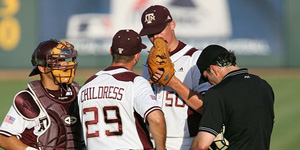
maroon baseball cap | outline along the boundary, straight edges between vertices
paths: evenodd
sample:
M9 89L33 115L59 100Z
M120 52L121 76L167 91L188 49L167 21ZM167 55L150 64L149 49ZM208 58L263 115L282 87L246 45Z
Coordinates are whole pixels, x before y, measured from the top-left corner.
M44 41L39 44L34 51L32 55L32 57L31 62L34 67L29 75L29 76L33 76L41 73L38 68L38 66L43 66L44 68L47 64L47 55L49 55L52 49L58 45L59 43L59 41L55 39L49 39L51 40Z
M142 41L141 37L138 33L133 30L129 29L124 29L126 30L121 30L116 33L113 38L111 49L112 53L126 56L133 55L138 53L143 49L147 48L145 44L142 43Z
M172 16L171 16L169 11L166 7L159 5L152 5L143 12L141 20L143 27L139 34L142 36L147 35L160 33L165 28L168 23L172 21Z

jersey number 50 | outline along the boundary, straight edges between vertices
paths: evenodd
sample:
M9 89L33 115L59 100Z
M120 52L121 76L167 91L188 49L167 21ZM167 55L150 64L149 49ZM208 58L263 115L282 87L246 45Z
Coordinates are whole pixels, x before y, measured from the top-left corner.
M108 130L105 130L105 134L108 136L118 135L122 135L123 134L122 127L122 121L120 116L119 109L117 106L105 106L104 108L103 106L104 122L108 124L117 123L118 129L118 131L114 131L112 132ZM85 108L83 109L83 113L85 114L88 112L93 112L94 114L94 118L93 120L85 121L86 130L86 134L87 138L99 137L99 132L98 130L93 133L89 133L88 130L88 126L90 125L94 125L98 124L99 121L98 116L98 108L96 107L88 107L90 108ZM115 113L116 118L112 119L109 119L107 113L107 111L114 111Z
M174 92L167 91L166 94L166 101L165 106L168 107L173 107L173 101L175 104L174 103L175 107L185 107L185 103L180 100L179 99L178 95L176 92L174 95Z

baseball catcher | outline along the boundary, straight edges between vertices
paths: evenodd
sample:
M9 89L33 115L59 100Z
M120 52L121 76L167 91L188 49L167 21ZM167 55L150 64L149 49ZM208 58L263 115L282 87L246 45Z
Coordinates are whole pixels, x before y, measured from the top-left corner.
M148 69L150 77L150 78L149 82L157 84L159 86L165 86L170 80L173 76L175 72L174 68L174 64L171 61L169 52L168 48L167 43L163 38L155 38L153 42L153 45L149 53L148 60ZM159 70L163 72L161 77L157 79L154 78L154 76L157 70Z
M41 79L29 82L27 88L17 93L13 100L13 103L9 111L6 116L6 121L4 121L0 127L0 147L5 149L42 150L55 150L59 149L78 150L83 148L81 141L81 127L78 108L77 98L77 94L80 88L79 84L74 81L75 73L77 66L77 51L72 44L65 41L60 41L52 39L41 42L33 52L31 61L33 66L33 68L29 76L39 75Z

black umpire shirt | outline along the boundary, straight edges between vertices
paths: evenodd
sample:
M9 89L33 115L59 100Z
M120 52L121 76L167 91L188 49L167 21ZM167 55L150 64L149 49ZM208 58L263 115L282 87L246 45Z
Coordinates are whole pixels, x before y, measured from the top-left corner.
M240 69L227 74L220 83L208 90L204 98L204 112L199 127L199 131L205 131L216 135L221 132L222 125L225 125L225 132L224 136L229 142L229 148L226 150L269 150L271 134L274 122L274 94L270 85L264 80L255 75L249 74L247 69Z

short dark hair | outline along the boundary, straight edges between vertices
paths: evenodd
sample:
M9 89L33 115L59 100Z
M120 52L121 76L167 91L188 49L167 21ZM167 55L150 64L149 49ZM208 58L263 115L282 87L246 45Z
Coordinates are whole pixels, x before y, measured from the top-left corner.
M216 65L220 67L236 66L236 57L234 53L234 52L229 50L228 52L225 52L219 55L218 56L211 64L212 65Z
M196 64L199 69L201 74L200 81L201 82L207 81L207 79L203 76L203 72L208 69L210 65L216 65L221 67L236 66L236 57L233 51L230 51L223 47L219 45L210 45L205 48L204 48L199 57Z
M130 55L128 56L116 54L112 54L113 62L116 63L128 63L134 59L135 53L134 55Z

